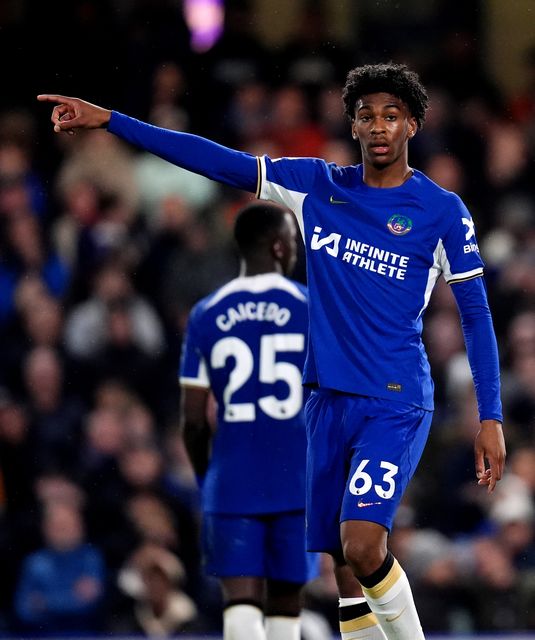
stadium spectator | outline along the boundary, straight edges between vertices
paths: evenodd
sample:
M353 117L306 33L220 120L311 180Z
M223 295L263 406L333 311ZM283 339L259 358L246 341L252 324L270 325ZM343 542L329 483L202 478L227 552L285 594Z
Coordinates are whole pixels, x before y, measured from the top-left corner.
M67 504L49 500L45 505L42 523L44 547L28 556L23 565L15 598L15 607L22 632L39 636L56 637L60 635L88 635L101 630L103 621L101 608L105 590L106 573L103 559L98 549L84 542L84 526L83 519L77 507Z
M174 196L184 202L192 211L196 217L216 202L220 194L220 186L202 176L172 165L149 153L139 153L134 159L134 168L140 195L140 212L145 217L149 230L159 226L160 211L165 200ZM176 63L169 61L160 65L155 69L153 77L152 103L150 108L149 121L157 126L178 130L190 130L190 118L187 108L187 99L188 87L184 72Z
M92 294L85 302L75 306L68 316L65 331L66 346L72 355L81 359L95 357L106 343L106 329L109 308L115 303L125 305L132 323L133 339L136 345L147 355L157 355L163 347L162 328L159 319L149 303L136 294L126 269L114 261L103 264L94 277Z
M140 265L140 276L146 296L151 295L165 322L171 355L175 357L172 364L173 373L179 351L180 343L191 307L201 298L230 278L234 272L236 263L233 255L230 255L226 236L224 232L216 234L208 223L202 220L193 220L189 209L178 198L169 198L162 203L161 220L162 225L155 236L146 258Z
M24 278L38 275L45 284L49 293L56 298L61 299L66 293L69 283L70 273L67 267L51 247L37 217L32 212L21 211L5 220L4 227L3 254L0 263L0 327L5 326L12 319L16 309L15 304L15 294L17 287Z
M249 82L255 81L268 82L273 71L272 61L266 48L255 30L255 18L250 0L236 0L225 7L224 28L222 35L211 49L197 56L195 73L191 77L191 87L195 96L197 91L204 92L206 86L210 86L214 94L218 96L218 113L226 112L233 95L237 88ZM197 108L191 112L193 126L198 123L204 128L220 135L219 120L217 127L214 131L214 122L210 116L209 104L203 100L197 102Z
M32 151L37 132L36 121L33 115L25 109L14 109L1 113L0 118L0 211L3 216L10 216L23 211L30 211L36 214L40 221L44 221L48 212L47 207L50 195L47 191L43 176L35 169Z
M0 510L0 560L2 568L0 575L0 610L12 611L14 587L22 560L30 552L34 550L39 543L39 526L35 519L37 499L35 489L35 480L37 473L33 451L29 436L29 423L27 411L5 388L0 388L0 462L2 489L2 504Z
M140 634L151 637L172 637L179 633L204 631L205 627L194 602L181 588L186 576L184 567L178 558L164 547L153 544L143 544L134 551L118 574L118 585L125 598L122 609L115 614L111 624L115 633Z
M0 388L0 467L2 471L2 479L4 499L4 507L14 521L18 512L24 513L32 505L34 497L34 490L33 483L35 475L34 460L29 440L29 426L28 415L23 405L16 401L5 388Z
M30 422L30 439L32 443L35 465L42 471L53 469L74 472L79 461L79 449L83 416L86 408L82 399L75 393L71 393L66 383L64 363L57 351L52 348L44 346L36 346L28 354L23 365L23 375L24 389L28 399L27 405Z
M183 294L179 296L172 295L172 290L179 291L175 282L167 284L176 262L188 262L181 255L188 250L188 236L195 219L194 212L184 199L176 195L169 195L160 201L152 229L150 241L146 253L141 261L137 275L136 282L141 293L151 298L159 315L164 319L164 325L169 335L176 330L176 307L180 304ZM188 285L194 287L196 282L192 282L191 274L187 274L184 278Z
M301 15L288 39L287 43L277 51L275 62L278 73L283 83L296 83L303 87L312 98L324 87L330 84L338 84L344 81L343 73L346 67L352 64L352 53L349 47L337 38L329 22L327 5L305 1Z
M269 89L266 83L262 83L257 79L252 79L237 87L231 98L224 124L228 129L226 137L239 146L247 148L259 140L268 139L267 131L269 126L270 108L271 103Z
M534 133L533 128L533 118L535 114L535 46L533 45L525 50L524 59L525 69L524 84L519 90L515 91L509 99L508 108L514 120L519 123L527 126L532 137Z
M519 313L509 322L507 337L505 344L508 367L504 376L504 404L513 424L518 437L523 441L532 439L535 433L535 312L527 309Z
M102 265L94 276L91 296L70 309L65 322L65 345L67 353L71 358L86 391L86 397L90 397L101 380L115 378L134 391L155 409L162 391L167 389L166 376L172 375L161 367L164 348L164 336L163 323L150 302L136 291L126 268L113 261Z
M190 511L191 505L196 506L192 500L187 498L182 503L182 495L174 490L172 486L167 482L163 456L153 439L146 441L133 441L128 444L120 455L118 460L122 483L122 499L131 499L131 504L135 503L137 496L141 501L143 496L151 497L162 503L162 514L165 509L172 515L172 528L176 533L160 542L167 543L177 551L193 580L198 569L199 557L196 551L198 534L198 522L196 509ZM135 509L129 513L141 513Z
M282 156L303 156L318 157L326 140L326 136L320 125L313 119L304 89L296 84L288 84L278 89L273 96L267 136L270 141L275 144Z
M129 230L120 215L113 221L113 209L117 204L117 198L107 192L91 178L83 176L69 182L61 188L59 196L60 205L64 211L54 219L50 234L57 251L69 266L72 272L72 278L68 294L69 307L89 297L94 273L100 269L102 264L118 256L125 260L126 246L132 239L129 234Z
M114 571L118 570L127 555L137 544L138 538L125 512L123 500L124 495L122 491L123 484L118 465L118 460L127 443L127 437L123 411L117 410L116 405L104 406L96 406L87 414L83 440L80 446L80 461L79 471L80 481L87 495L87 510L88 536L103 550L108 567Z

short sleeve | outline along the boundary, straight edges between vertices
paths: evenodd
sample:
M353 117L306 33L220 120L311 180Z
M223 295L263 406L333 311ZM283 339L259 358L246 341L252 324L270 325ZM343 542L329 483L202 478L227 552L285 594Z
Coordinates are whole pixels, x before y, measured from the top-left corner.
M186 334L182 345L182 349L179 378L181 385L202 388L210 388L210 382L206 363L202 354L197 323L197 314L192 312L189 319Z

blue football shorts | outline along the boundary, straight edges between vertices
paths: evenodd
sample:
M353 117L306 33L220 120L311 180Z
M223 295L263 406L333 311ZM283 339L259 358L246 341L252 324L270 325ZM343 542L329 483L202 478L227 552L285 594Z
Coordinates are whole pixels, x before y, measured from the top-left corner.
M202 535L205 569L206 573L222 578L231 577L257 577L303 584L318 575L318 554L307 552L305 546L305 514L303 510L282 513L255 515L218 514L208 513L203 514Z
M311 551L322 551L341 554L340 523L349 520L375 521L390 530L398 505L421 457L429 432L433 413L407 404L378 398L345 394L327 390L315 390L308 399L305 409L308 441L307 460L307 548Z

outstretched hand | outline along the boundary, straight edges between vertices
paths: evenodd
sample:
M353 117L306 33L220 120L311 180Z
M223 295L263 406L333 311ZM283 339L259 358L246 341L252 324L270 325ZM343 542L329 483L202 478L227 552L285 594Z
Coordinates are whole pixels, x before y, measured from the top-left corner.
M65 132L73 136L76 129L92 129L105 127L109 122L111 115L111 110L106 109L80 99L53 94L41 94L36 97L40 102L47 102L56 103L51 116L51 120L54 125L54 130L56 133Z
M503 474L506 452L505 443L501 423L494 420L482 420L481 427L476 437L474 447L476 476L478 480L478 485L488 486L488 493L494 491L497 481L500 480ZM489 466L486 469L485 462L486 460Z

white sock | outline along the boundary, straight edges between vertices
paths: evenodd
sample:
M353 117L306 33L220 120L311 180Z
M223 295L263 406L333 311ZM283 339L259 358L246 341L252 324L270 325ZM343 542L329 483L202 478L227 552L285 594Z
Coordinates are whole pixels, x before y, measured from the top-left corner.
M266 640L300 640L300 621L299 617L281 616L266 616L265 621Z
M425 640L422 628L414 602L411 589L406 575L396 559L386 576L375 586L368 588L363 587L363 592L371 609L375 614L388 640Z
M263 612L257 607L247 604L235 604L224 609L223 616L223 636L224 640L266 640L266 635L263 623Z
M360 611L354 611L355 616L347 619L348 615L340 615L345 619L340 621L340 630L342 640L357 640L365 638L368 640L385 640L386 637L378 623L376 616L372 613L364 597L350 598L341 598L339 600L339 610L346 608L356 605L360 605Z

